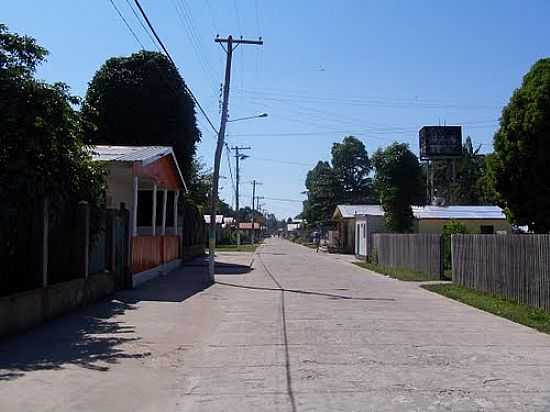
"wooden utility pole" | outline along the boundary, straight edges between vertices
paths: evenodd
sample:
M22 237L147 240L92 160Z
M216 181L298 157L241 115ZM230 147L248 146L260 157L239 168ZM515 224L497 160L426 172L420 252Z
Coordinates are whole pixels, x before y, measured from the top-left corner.
M244 160L247 156L240 153L241 150L249 150L252 148L248 146L235 146L230 149L235 150L236 168L236 174L235 197L235 207L236 215L235 220L237 227L237 246L239 247L241 242L240 235L240 230L239 225L240 221L239 210L239 198L240 176L240 160Z
M255 222L255 199L260 200L258 199L260 198L255 196L255 189L257 184L261 186L261 183L256 181L255 178L252 182L253 186L252 204L251 221L252 232L251 233L251 244L254 245L255 241L255 230L254 226ZM256 200L256 208L258 204Z
M241 44L263 45L261 38L258 40L246 40L241 38L234 40L231 35L226 38L215 37L215 42L220 44L226 53L226 58L225 77L223 91L223 98L221 118L215 155L213 176L210 200L210 207L209 246L209 282L214 282L215 264L216 221L218 192L219 174L222 153L224 144L226 124L228 119L228 109L232 59L233 51ZM224 44L228 45L225 48Z

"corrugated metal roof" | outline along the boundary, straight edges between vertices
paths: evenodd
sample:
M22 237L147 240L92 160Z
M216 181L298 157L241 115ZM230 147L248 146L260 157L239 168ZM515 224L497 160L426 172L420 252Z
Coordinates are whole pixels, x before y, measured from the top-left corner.
M120 146L99 145L92 147L92 156L93 160L106 161L118 161L125 162L146 161L162 157L172 152L171 147L163 146Z
M91 153L92 159L96 161L117 162L141 162L145 165L163 157L169 155L172 157L181 181L186 192L188 191L186 183L183 178L180 167L171 146L123 146L101 145L96 145L91 148Z
M477 219L500 220L505 220L506 217L501 208L497 206L448 206L444 207L438 206L426 206L424 207L413 207L413 214L418 219Z
M413 213L416 219L477 219L500 220L507 219L500 207L496 206L425 206L421 207L417 206L413 206ZM353 218L355 214L360 215L383 216L384 212L380 205L337 205L343 218Z
M364 215L368 215L383 216L384 212L380 205L338 205L337 207L340 211L343 218L353 218L355 214Z

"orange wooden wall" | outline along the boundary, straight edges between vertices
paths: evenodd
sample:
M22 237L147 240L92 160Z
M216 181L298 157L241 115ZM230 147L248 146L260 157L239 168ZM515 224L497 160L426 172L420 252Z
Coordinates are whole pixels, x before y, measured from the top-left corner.
M155 267L175 259L179 258L179 237L172 235L170 236L137 236L132 238L132 273L138 273Z

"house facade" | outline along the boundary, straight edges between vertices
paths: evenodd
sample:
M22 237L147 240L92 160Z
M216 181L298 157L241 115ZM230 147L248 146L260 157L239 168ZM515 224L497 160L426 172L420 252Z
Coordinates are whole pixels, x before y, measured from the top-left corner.
M129 232L131 252L129 265L131 269L133 286L138 285L177 264L180 256L181 225L178 219L178 199L182 191L188 191L177 162L172 147L156 146L107 146L97 145L92 150L92 159L103 162L107 171L106 206L110 208L127 208L130 213L130 228Z
M414 224L413 231L417 233L442 233L444 225L452 220L463 224L469 233L488 234L505 234L512 233L512 226L507 221L502 209L497 206L449 206L445 207L437 206L413 206ZM332 216L337 226L338 248L345 253L353 253L361 257L370 256L372 249L372 234L389 232L384 222L384 211L380 205L339 205Z

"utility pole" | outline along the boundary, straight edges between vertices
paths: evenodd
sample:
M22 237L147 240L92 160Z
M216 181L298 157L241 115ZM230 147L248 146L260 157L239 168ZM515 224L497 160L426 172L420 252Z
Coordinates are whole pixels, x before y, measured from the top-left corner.
M264 198L261 196L255 196L255 186L256 184L260 185L263 183L258 182L255 180L253 180L253 185L252 208L252 226L253 230L252 239L252 244L254 244L254 238L255 234L254 229L254 224L255 210L258 210L259 213L262 213L259 201ZM254 208L254 198L256 201L256 208Z
M219 171L224 143L226 125L228 118L228 108L230 87L231 69L233 51L241 44L246 44L263 45L261 38L258 40L246 40L242 38L236 40L230 35L226 38L215 37L215 42L220 44L226 53L226 60L225 75L223 91L223 98L221 118L215 154L210 203L209 251L209 282L214 282L215 264L216 223L218 192ZM227 48L223 47L226 43Z
M255 215L255 201L256 197L255 194L256 184L262 184L254 179L252 182L253 186L252 203L251 224L252 229L251 236L251 244L254 245L255 241L255 230L254 225ZM256 205L258 205L257 201ZM259 201L259 196L258 199Z
M237 228L237 246L240 247L240 230L239 225L240 221L239 214L239 198L240 176L240 160L245 160L248 156L240 153L241 150L249 150L252 148L248 146L235 146L230 149L235 151L236 167L236 174L235 197L236 222Z

